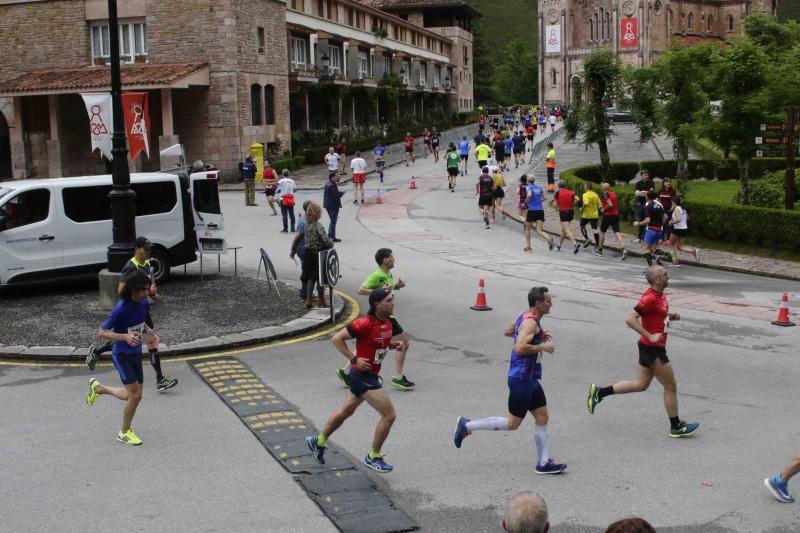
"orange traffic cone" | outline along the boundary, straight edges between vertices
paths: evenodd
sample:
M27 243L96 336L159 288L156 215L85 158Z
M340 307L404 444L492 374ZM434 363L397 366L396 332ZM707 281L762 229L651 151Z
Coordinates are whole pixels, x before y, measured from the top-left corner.
M479 285L479 290L477 296L475 305L470 307L470 309L478 311L486 311L493 309L487 305L486 300L486 296L484 290L484 280L480 278Z
M415 182L415 178L412 174L411 183L409 189L417 189L417 187Z
M375 200L375 204L381 204L383 203L381 194L381 190L379 187L377 194L377 196Z
M791 322L789 317L788 298L788 293L783 293L782 297L778 316L778 320L770 322L774 325L785 327L796 326L795 322Z

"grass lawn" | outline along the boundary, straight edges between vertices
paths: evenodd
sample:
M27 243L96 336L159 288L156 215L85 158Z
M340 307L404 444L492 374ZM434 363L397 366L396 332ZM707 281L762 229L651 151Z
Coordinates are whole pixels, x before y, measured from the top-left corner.
M690 181L686 199L691 200L700 200L707 203L730 204L734 203L734 198L739 189L739 182L734 180L728 180L724 181ZM634 185L628 185L613 188L618 191L632 193L634 190Z

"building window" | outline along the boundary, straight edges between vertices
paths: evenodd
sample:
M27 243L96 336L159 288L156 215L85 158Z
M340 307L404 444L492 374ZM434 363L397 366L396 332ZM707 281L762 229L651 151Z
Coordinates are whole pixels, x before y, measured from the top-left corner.
M262 123L261 105L262 95L262 90L261 86L257 84L252 84L250 90L251 121L252 125L261 125Z
M402 83L406 85L409 83L410 69L410 65L408 61L403 61L402 64L402 71L403 69L402 78Z
M599 22L600 26L599 31L600 35L600 39L604 39L606 37L605 32L604 19L603 10L601 7L599 10L599 14L596 14L597 19Z
M258 53L265 53L265 29L262 27L258 27L257 30Z
M693 28L693 13L690 12L688 15L687 20L687 26L689 30L692 30Z
M611 23L610 14L606 12L605 17L606 38L611 40Z
M707 19L707 31L712 31L712 26L713 18L710 14Z
M343 51L341 45L329 44L330 68L331 73L341 73L343 66Z
M307 47L305 38L291 37L291 65L293 70L305 70L307 54Z
M557 85L557 70L555 69L551 69L551 81L552 87L556 87Z
M365 52L358 52L358 78L363 79L369 76L369 65L368 54Z
M427 83L427 64L421 62L420 66L419 85L424 87Z
M352 28L355 24L354 17L354 11L352 8L348 8L348 23Z
M275 89L273 85L268 84L264 88L264 98L265 120L265 124L270 125L275 125Z
M594 30L594 24L591 18L590 18L588 19L587 20L587 25L589 30L590 36L590 41L592 41L595 39Z
M119 25L120 59L125 62L133 62L138 58L145 58L148 54L148 48L146 27L146 23L124 23ZM110 58L110 39L108 22L104 23L91 25L91 46L93 59L104 58Z
M597 13L594 13L593 18L593 25L595 29L594 32L594 39L598 40L601 39L601 30L598 15Z
M385 75L391 74L392 72L392 59L390 56L384 55L383 58L383 71Z
M437 88L441 86L441 67L439 66L435 66L434 69L434 87L436 87Z
M728 24L728 32L733 32L734 30L734 18L732 15L728 15L728 20L727 18Z
M291 3L291 7L296 10L303 11L304 11L304 1L302 0L292 0Z
M325 12L324 11L324 5L323 0L316 0L317 8L317 16L322 17L324 17Z

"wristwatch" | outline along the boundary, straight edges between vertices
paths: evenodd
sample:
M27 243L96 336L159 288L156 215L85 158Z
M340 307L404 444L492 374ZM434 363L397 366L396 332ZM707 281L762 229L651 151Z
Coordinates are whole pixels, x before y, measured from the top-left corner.
M352 357L354 358L350 359L350 364L354 366L355 366L357 362L357 358L356 357Z

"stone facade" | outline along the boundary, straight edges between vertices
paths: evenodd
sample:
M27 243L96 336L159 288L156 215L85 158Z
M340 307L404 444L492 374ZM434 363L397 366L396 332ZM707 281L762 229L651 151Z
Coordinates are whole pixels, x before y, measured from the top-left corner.
M611 47L622 63L636 67L647 66L661 53L667 50L675 38L689 42L709 40L723 40L733 35L742 34L744 18L753 11L774 12L775 0L538 0L539 40L539 87L540 101L550 104L569 102L573 98L572 81L580 78L584 57L598 47Z
M456 90L456 94L452 95L452 108L461 111L470 111L474 108L473 81L474 71L472 33L456 26L428 28L452 40L451 57L451 62L454 66L451 84Z

